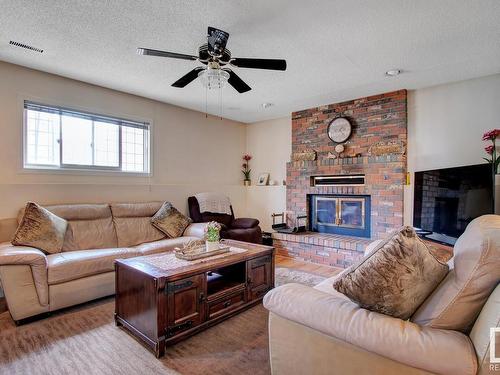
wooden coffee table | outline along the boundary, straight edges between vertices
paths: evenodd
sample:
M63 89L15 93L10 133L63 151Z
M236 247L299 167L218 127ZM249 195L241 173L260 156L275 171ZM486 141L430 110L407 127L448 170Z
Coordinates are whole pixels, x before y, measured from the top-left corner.
M223 239L222 243L232 246L232 252L190 262L177 259L173 253L164 253L116 261L116 292L115 323L124 328L142 342L159 357L164 355L166 346L175 343L259 303L267 291L274 287L274 247Z

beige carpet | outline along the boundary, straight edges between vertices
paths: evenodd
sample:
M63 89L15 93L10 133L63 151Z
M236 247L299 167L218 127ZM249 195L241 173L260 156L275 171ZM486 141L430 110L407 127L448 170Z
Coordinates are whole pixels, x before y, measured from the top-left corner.
M123 330L115 326L113 321L114 299L112 297L55 313L51 317L18 327L15 326L8 313L0 314L0 374L55 374L228 374L269 374L270 370L268 358L267 311L259 305L200 333L167 349L166 356L159 360ZM288 282L301 282L309 285L323 278L298 271L277 268L277 284L281 285Z

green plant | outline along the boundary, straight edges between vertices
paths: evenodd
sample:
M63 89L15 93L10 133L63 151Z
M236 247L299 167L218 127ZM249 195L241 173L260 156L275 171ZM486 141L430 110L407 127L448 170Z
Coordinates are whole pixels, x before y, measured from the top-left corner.
M208 223L205 229L205 236L207 241L212 242L218 242L220 238L220 234L221 226L218 222L213 221Z

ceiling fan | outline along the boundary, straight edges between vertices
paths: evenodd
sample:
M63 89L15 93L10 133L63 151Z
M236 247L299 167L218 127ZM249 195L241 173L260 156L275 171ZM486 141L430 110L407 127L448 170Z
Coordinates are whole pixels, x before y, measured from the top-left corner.
M166 57L178 59L197 61L205 65L195 68L172 84L173 87L183 88L200 76L205 86L209 89L219 89L223 87L226 82L235 88L240 94L251 90L251 88L235 73L227 66L231 66L241 68L247 68L286 71L286 61L281 59L238 58L233 58L226 46L229 37L229 33L212 27L208 27L208 42L199 47L198 56L143 48L138 48L137 53L143 55Z

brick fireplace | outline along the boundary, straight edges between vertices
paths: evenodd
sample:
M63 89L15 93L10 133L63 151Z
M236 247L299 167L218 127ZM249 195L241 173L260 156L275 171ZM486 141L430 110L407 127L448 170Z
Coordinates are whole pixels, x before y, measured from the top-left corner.
M292 160L287 165L287 210L298 216L307 214L309 233L297 235L274 234L275 243L278 253L329 265L346 267L361 257L366 246L372 240L377 239L403 224L403 189L406 172L406 160L405 149L407 138L407 96L406 89L392 92L314 108L292 113ZM339 155L335 153L335 144L327 135L328 123L337 116L347 117L352 125L352 134L345 144L345 151ZM295 155L316 152L316 160L296 160ZM341 181L332 185L324 184L314 184L315 179L321 181L327 177ZM361 180L354 184L348 183L352 178ZM368 211L368 217L361 216ZM364 231L356 230L362 227Z

